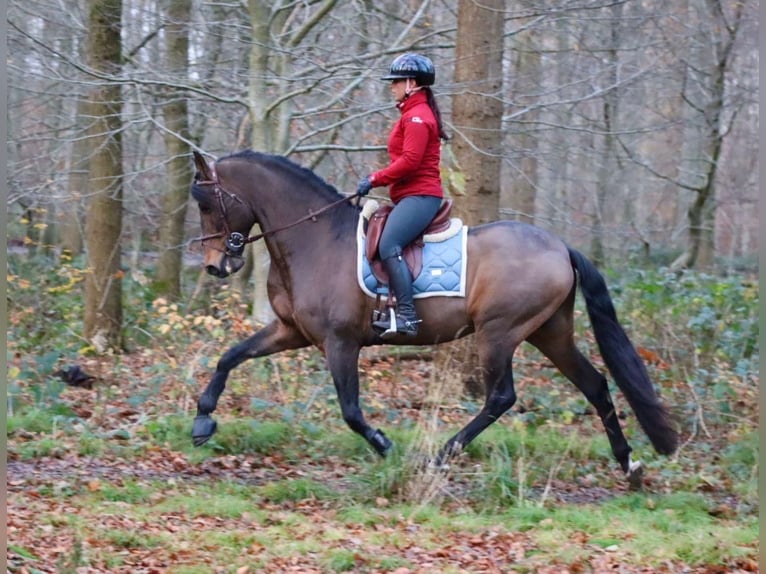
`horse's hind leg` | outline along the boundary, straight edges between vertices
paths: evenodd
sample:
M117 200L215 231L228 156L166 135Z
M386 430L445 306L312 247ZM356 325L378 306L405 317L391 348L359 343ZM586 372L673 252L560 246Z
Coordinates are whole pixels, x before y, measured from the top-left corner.
M219 398L225 388L225 384L230 371L246 360L263 356L289 349L303 348L309 344L301 334L279 320L275 320L249 338L226 351L217 364L215 372L206 388L198 400L197 415L194 420L192 431L192 438L195 446L200 446L209 440L212 435L216 430L216 423L209 415L215 410Z
M457 454L491 424L512 407L516 400L511 364L512 358L516 345L502 344L491 344L480 334L476 334L479 342L479 355L485 386L485 404L477 416L447 442L438 455L434 463L438 466L445 464L450 457Z
M606 379L577 348L573 339L573 326L570 309L568 314L565 305L547 322L526 340L539 349L585 396L594 407L603 424L614 455L623 470L627 474L631 487L639 489L641 482L642 468L639 462L633 462L630 457L631 449L623 433L608 387Z

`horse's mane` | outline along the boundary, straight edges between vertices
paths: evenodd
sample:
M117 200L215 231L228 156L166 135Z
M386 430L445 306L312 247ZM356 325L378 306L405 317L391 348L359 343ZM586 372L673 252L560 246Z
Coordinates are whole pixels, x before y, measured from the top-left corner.
M287 173L290 176L299 178L302 184L309 187L315 192L320 194L330 202L335 201L343 197L336 188L323 179L313 171L296 163L284 156L264 153L248 149L230 154L219 159L219 162L228 159L243 159L268 165Z
M267 166L282 174L287 178L298 180L300 184L295 186L315 195L330 203L338 201L344 197L338 190L311 170L296 163L284 156L263 153L247 149L223 156L215 162L218 163L229 160L242 160ZM328 216L332 218L334 224L339 224L343 227L355 225L356 217L349 217L349 210L359 213L361 208L349 202L345 202L329 212ZM211 206L213 197L210 191L211 187L198 185L195 179L191 189L192 197L202 206Z

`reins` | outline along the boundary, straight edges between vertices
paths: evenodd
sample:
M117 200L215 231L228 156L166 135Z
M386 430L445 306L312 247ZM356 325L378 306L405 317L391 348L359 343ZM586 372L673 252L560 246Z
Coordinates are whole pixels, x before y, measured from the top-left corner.
M209 166L212 171L211 179L207 180L197 181L196 184L202 186L210 185L214 186L214 192L217 197L224 227L224 231L199 237L192 240L204 243L204 241L228 236L226 243L227 250L241 253L245 245L286 230L310 220L316 221L317 216L341 204L354 198L360 197L356 194L344 197L325 206L316 211L311 211L306 215L293 222L283 226L250 236L245 238L241 233L229 231L226 209L223 194L225 194L239 202L245 204L238 196L225 190L221 184L213 166Z
M315 221L317 216L328 210L337 206L344 202L354 198L357 195L353 195L348 197L344 197L330 204L329 204L314 212L310 211L307 215L291 223L278 228L272 229L244 239L244 243L250 243L296 226L306 221L311 220Z

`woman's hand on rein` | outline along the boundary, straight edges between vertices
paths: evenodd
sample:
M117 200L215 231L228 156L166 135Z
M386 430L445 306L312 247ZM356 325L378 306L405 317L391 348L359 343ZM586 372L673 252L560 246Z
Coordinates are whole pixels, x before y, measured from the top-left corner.
M360 196L365 196L369 193L372 188L372 183L370 177L366 176L359 181L356 194Z

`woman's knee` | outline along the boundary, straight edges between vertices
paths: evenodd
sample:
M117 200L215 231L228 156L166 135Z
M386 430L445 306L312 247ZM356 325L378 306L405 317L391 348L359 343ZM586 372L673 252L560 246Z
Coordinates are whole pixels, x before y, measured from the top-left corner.
M381 260L385 260L391 257L395 257L401 255L403 251L403 247L400 242L394 241L385 241L382 236L379 245L379 253Z

